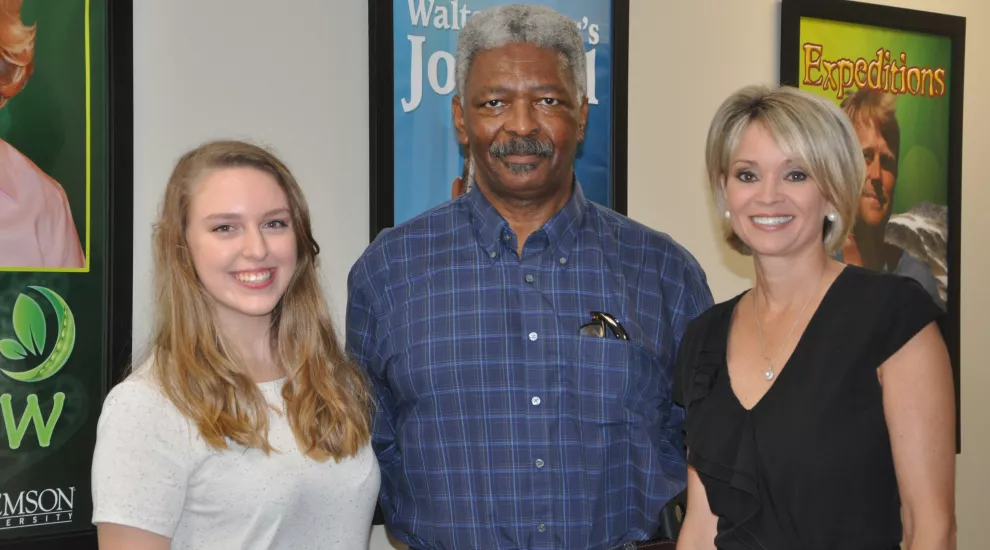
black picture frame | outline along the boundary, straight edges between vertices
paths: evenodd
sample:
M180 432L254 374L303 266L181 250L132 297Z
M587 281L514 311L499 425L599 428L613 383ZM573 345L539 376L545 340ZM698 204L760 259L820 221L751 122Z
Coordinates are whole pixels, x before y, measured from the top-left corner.
M942 327L952 366L956 399L956 451L961 452L961 437L960 294L961 208L963 108L966 18L938 13L885 6L847 0L816 1L812 0L782 0L780 27L780 84L796 87L800 86L800 36L802 19L809 18L877 27L945 37L951 41L950 70L948 76L949 92L948 177L947 181L948 233L946 254L947 280L946 319Z
M105 366L104 398L111 388L121 380L131 361L133 284L133 199L134 195L133 110L133 0L107 0L106 7L107 34L108 124L108 220L105 262L106 282L105 293L106 297L105 312L107 323L104 334L108 360ZM10 550L98 550L96 527L91 526L85 530L56 535L30 536L3 542L3 547ZM78 498L91 498L85 494L80 494Z
M382 230L392 226L394 215L394 118L392 103L394 85L393 0L368 0L369 18L369 106L370 138L369 142L370 162L370 240L374 239ZM612 134L610 138L613 153L611 167L612 171L611 208L620 214L627 215L628 189L628 71L629 49L629 0L601 0L612 2L613 47L612 110Z

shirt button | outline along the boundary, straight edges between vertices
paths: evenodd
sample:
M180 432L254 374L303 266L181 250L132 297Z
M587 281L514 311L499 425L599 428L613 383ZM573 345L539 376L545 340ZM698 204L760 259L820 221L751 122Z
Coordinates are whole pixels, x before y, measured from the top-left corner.
M490 252L490 256L492 259L496 258L497 254L498 253L494 250Z
M537 459L535 462L535 464L537 468L541 468L544 467L545 464L543 460L541 459Z
M512 237L508 234L504 234L502 238L504 240L502 241L508 242L511 238Z
M531 274L527 274L525 277L526 282L531 283L533 283L535 279L535 277Z
M561 263L562 265L567 263L567 259L564 257L560 257L558 261L559 261L560 265Z
M536 396L533 396L531 400L532 405L537 406L541 404L541 400L540 397Z
M530 332L528 336L531 342L532 341L536 341L538 338L538 336L536 332Z
M546 531L546 527L545 524L542 523L538 525L538 531L541 532L541 533Z

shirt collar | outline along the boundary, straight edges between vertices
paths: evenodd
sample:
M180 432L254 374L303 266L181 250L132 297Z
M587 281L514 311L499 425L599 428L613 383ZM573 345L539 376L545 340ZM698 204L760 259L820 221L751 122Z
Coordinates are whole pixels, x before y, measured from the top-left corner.
M547 235L551 249L556 248L556 253L560 262L564 263L571 252L572 246L584 219L588 206L580 184L575 175L573 181L571 197L561 210L550 219L543 227Z
M587 210L587 203L579 182L574 175L571 195L565 205L544 224L541 229L547 236L550 248L556 248L561 258L561 263L565 262ZM477 187L466 195L472 214L472 226L482 248L494 259L498 254L500 239L510 230L508 223Z

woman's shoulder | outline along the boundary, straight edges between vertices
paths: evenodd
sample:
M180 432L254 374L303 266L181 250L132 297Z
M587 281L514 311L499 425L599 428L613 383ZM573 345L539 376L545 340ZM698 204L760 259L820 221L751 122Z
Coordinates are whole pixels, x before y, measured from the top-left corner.
M895 273L882 272L859 266L846 265L841 275L843 284L836 285L837 303L845 305L845 310L854 310L865 319L876 317L887 319L905 314L915 315L920 313L933 318L944 312L942 304L936 301L920 282L913 278Z
M892 293L898 293L909 292L911 286L921 286L915 279L901 274L876 270L854 265L844 265L842 276L846 279L847 287L857 292L869 292L886 295Z
M935 322L941 330L945 330L946 311L916 279L900 275L876 271L856 266L846 266L845 271L846 279L841 301L837 301L842 312L850 321L847 326L871 327L871 342L883 351L883 358L887 357L928 324Z
M150 423L160 426L167 426L173 430L180 431L186 428L187 423L178 409L165 394L153 371L150 360L134 367L131 373L109 391L103 404L99 422L101 426L112 425L120 427Z
M749 290L746 290L726 300L714 304L690 321L684 336L689 341L703 336L708 332L708 328L718 321L725 319L725 315L731 315L739 301Z
M727 300L715 304L694 318L688 325L679 344L675 359L673 401L685 408L693 401L704 398L710 390L717 372L724 361L725 344L727 339L728 321L737 303L748 290Z
M153 371L153 360L149 359L141 363L135 364L125 378L111 388L107 396L107 401L135 402L156 401L165 397Z

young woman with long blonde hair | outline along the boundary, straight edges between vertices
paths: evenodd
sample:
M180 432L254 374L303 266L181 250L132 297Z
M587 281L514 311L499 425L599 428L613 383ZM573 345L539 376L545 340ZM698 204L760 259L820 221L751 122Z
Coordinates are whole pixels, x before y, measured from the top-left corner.
M93 466L94 521L102 549L227 548L366 548L379 485L379 469L370 445L371 403L364 378L345 356L337 340L319 282L316 260L319 249L311 232L309 211L299 186L285 165L265 149L237 141L216 141L198 147L181 157L167 186L160 217L154 229L156 317L149 357L108 395L101 415Z

